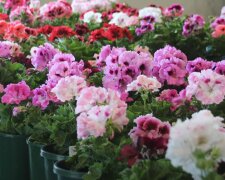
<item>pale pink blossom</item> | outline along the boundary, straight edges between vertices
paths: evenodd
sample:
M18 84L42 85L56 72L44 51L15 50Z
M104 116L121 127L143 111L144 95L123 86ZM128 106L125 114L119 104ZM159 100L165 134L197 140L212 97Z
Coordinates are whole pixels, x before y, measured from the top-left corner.
M80 93L83 88L87 87L87 85L85 79L81 77L77 76L71 76L67 77L60 79L56 86L53 88L51 92L55 93L56 97L61 101L63 102L72 100L75 97L79 96Z
M4 87L1 83L0 85L0 93L3 93L4 91Z
M195 96L197 100L201 101L202 104L218 104L222 102L224 98L225 94L225 76L223 75L221 75L215 72L210 69L206 70L202 70L201 72L192 72L188 78L188 85L186 88L186 93L187 97Z
M148 77L144 75L139 75L136 80L135 80L129 84L127 86L127 90L125 91L138 91L142 89L143 90L148 90L152 92L155 92L159 90L160 87L161 89L161 83L156 79L158 78L152 77Z

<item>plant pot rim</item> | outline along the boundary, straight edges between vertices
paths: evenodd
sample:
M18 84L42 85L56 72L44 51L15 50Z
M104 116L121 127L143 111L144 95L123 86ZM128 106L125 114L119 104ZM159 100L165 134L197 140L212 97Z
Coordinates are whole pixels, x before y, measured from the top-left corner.
M1 136L9 138L26 138L26 136L24 135L16 134L12 134L0 132L0 136Z
M82 179L82 176L86 173L82 172L79 172L71 170L70 170L63 168L63 164L65 163L65 160L60 160L62 161L56 161L58 162L54 163L53 172L58 175L70 178L73 178Z
M40 155L46 159L57 161L59 161L67 159L69 156L63 155L58 154L51 152L51 148L55 145L52 144L50 145L44 145L41 149Z
M33 139L30 137L29 138L28 137L26 141L28 145L32 145L32 146L40 148L44 146L44 144L39 143L35 143Z

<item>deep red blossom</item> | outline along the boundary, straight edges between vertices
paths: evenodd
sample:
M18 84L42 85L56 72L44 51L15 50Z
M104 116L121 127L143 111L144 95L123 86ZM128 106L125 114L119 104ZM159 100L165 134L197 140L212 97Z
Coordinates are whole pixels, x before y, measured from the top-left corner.
M41 27L38 29L38 31L39 33L44 34L49 34L53 31L54 27L50 25L45 25Z
M54 27L54 28L50 35L49 40L49 41L53 41L57 38L68 37L74 36L75 35L75 31L71 28L67 26L57 26L59 27Z
M120 158L119 156L118 160L123 161L127 161L127 162L130 167L136 163L140 157L141 156L138 151L134 146L130 145L126 145L121 149L120 154Z
M75 31L77 35L82 36L89 32L89 30L87 26L88 25L82 24L76 24L75 27Z
M92 42L96 41L104 37L103 35L104 31L103 29L99 29L92 31L89 37L89 41Z

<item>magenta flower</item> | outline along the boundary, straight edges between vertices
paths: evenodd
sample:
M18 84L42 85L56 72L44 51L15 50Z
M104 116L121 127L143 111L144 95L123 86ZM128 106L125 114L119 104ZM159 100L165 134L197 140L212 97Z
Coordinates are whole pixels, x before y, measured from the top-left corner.
M32 104L35 106L37 106L41 108L42 109L46 109L48 105L50 100L49 101L48 92L46 90L45 86L41 86L40 88L37 88L32 91L33 95L32 100Z
M182 34L186 37L187 37L194 33L198 33L201 29L203 29L205 22L203 17L199 15L195 14L194 14L190 16L185 20L183 27L183 31Z
M48 64L59 51L52 46L51 44L47 43L45 43L45 44L38 47L35 47L31 48L31 60L32 64L35 68L35 69L39 71L43 71L47 66Z
M218 17L212 22L211 27L214 31L218 25L225 25L225 18L223 17Z
M212 69L215 65L215 63L214 62L205 60L199 57L192 61L188 61L186 68L188 72L188 73L197 72L201 72L201 70Z
M142 156L146 158L149 158L164 154L167 148L170 130L170 124L167 122L163 122L149 114L148 114L144 116L140 116L134 120L137 125L137 126L132 129L129 134L134 144L138 149L142 150ZM143 152L142 148L144 148L144 147L148 149Z
M169 85L183 85L185 82L185 78L187 73L185 67L186 67L187 59L186 55L179 50L173 47L169 46L165 46L164 48L159 50L155 52L154 57L152 71L152 75L156 77L162 83L166 83Z
M101 52L99 57L97 61L98 66L99 66L103 69L104 73L103 82L103 87L108 88L122 92L126 91L126 86L130 83L138 77L136 76L143 74L149 76L151 73L151 66L152 58L150 54L151 53L143 53L145 52L138 53L134 51L127 51L123 48L113 48L110 52L109 46L102 48L103 52Z
M182 5L178 4L173 4L171 5L164 10L163 13L165 16L170 17L178 17L182 15L184 11L184 9Z
M23 81L16 84L11 84L7 85L7 86L4 90L5 94L3 95L1 99L2 103L11 104L20 104L20 102L25 100L28 99L31 93L31 91L29 87L26 83L27 82Z
M216 63L215 72L219 73L217 74L225 75L225 60L223 60L221 61Z

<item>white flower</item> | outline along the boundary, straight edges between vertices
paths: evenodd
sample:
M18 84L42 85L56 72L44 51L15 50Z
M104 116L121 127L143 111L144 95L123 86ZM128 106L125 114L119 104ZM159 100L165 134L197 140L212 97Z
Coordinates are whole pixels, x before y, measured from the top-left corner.
M71 100L75 97L79 96L80 93L82 89L84 89L87 85L85 79L81 77L77 76L70 76L60 79L56 86L53 88L51 92L53 92L59 100L63 102Z
M109 24L114 24L120 27L126 27L128 22L129 22L130 18L126 13L120 12L118 13L113 13L112 17L113 15L113 17L111 21L110 20Z
M160 8L152 7L146 7L144 8L139 10L139 18L143 18L147 16L152 16L154 17L156 22L160 22L161 21L162 13Z
M96 13L92 11L90 11L84 14L84 19L82 20L86 23L101 23L102 21L102 14L100 13Z
M208 110L203 110L194 114L193 114L191 119L188 119L183 122L179 120L174 127L171 128L170 137L166 154L166 158L170 159L173 166L177 167L182 166L183 170L191 174L194 179L200 179L202 174L201 170L197 168L195 158L193 154L196 150L200 150L206 152L213 149L213 148L217 148L220 152L220 156L217 160L217 162L225 159L225 133L223 127L223 118L219 117L214 117L212 113Z
M159 88L161 88L161 83L154 77L148 77L144 75L139 75L136 80L135 80L129 84L127 86L127 91L126 89L127 93L129 91L139 91L141 89L148 90L154 92L158 91Z

